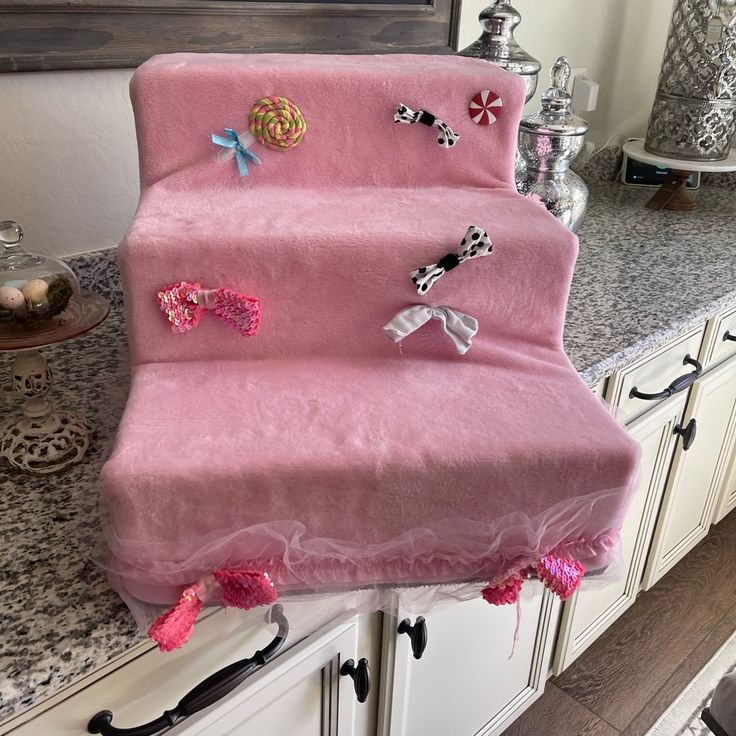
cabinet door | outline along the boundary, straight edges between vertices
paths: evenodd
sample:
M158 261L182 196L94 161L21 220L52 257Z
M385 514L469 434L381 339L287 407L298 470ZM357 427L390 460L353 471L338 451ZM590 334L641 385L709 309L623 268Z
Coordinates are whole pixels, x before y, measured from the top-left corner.
M518 613L515 606L492 607L481 599L459 603L426 615L428 639L426 650L419 661L413 658L408 637L397 633L399 617L386 616L379 734L383 736L425 736L437 734L456 736L489 736L498 734L541 695L546 681L554 636L555 615L559 610L559 602L537 582L528 581L521 605L519 637L511 658Z
M644 579L644 586L648 589L701 540L707 535L713 516L716 499L724 480L733 449L736 424L736 360L729 360L705 375L693 387L683 423L686 427L693 419L697 424L697 434L691 448L685 452L681 439L678 443L657 525Z
M611 625L634 601L639 591L643 572L667 478L677 435L673 433L683 414L686 397L682 396L679 400L666 402L629 425L628 429L633 438L639 442L642 452L638 486L621 530L621 553L624 570L622 575L606 583L590 579L584 579L577 593L564 605L555 659L555 673L559 674Z
M239 687L212 706L192 716L168 732L173 736L350 736L355 735L357 708L357 703L351 679L339 675L341 663L356 656L358 644L358 623L352 622L331 626L297 644L251 676ZM189 680L189 688L212 672L186 668L186 646L176 654L161 655L157 652L143 655L10 732L10 736L76 736L86 733L86 724L94 713L109 708L114 714L113 725L119 728L135 726L160 715L166 707L172 707L183 694L182 680ZM273 635L265 633L260 639L262 647ZM165 664L156 664L161 657L171 657ZM226 641L213 638L213 643L227 645Z
M720 488L713 521L714 523L718 523L729 513L736 507L736 449L732 447L729 465L729 469Z

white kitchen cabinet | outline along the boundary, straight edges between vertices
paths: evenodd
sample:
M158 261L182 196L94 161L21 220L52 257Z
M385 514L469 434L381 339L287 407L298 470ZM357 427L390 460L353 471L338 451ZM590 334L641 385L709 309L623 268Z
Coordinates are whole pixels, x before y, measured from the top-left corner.
M621 530L621 561L615 564L615 577L606 583L593 579L584 579L578 591L564 606L555 656L554 670L557 675L581 654L626 610L633 604L640 589L642 576L667 478L677 437L673 430L680 423L685 407L686 395L665 402L632 423L628 429L633 438L640 443L642 452L638 485Z
M729 360L701 377L692 388L682 426L687 427L692 421L696 422L697 434L689 450L685 451L682 440L678 442L660 513L644 578L644 586L647 590L707 534L712 521L717 497L723 485L733 452L736 429L736 360Z
M166 733L175 736L355 736L358 708L370 708L369 704L358 705L351 677L339 675L344 661L356 657L359 643L357 619L344 623L332 624L295 645L248 678L242 685L210 707L192 716ZM236 629L227 637L222 637L214 617L199 624L193 640L182 650L166 655L150 651L9 732L13 736L80 736L86 733L86 723L95 712L108 709L114 713L113 725L119 728L135 726L159 716L167 708L173 707L186 690L212 672L200 668L203 656L208 661L214 656L209 650L214 647L218 657L228 651L227 663L237 659L235 653L243 643L248 642L241 656L253 655L255 640L261 648L271 639L273 632L246 630L241 637Z
M708 323L701 353L701 361L706 369L711 367L736 354L736 309L731 309L713 317Z
M725 516L736 508L736 451L732 450L728 470L724 477L719 493L714 514L713 523L719 523Z
M458 736L491 736L500 733L542 694L549 668L559 602L536 581L527 581L521 607L519 639L510 658L518 615L515 606L493 607L480 598L434 611L426 616L428 640L426 650L419 661L413 658L408 635L397 634L398 623L404 616L385 616L382 685L379 715L379 735L384 736L427 736L436 734Z

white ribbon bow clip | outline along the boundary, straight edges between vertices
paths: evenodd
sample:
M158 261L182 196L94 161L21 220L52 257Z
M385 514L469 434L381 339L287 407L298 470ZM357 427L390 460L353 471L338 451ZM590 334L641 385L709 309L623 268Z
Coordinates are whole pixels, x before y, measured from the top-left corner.
M493 248L493 243L485 230L472 224L468 229L465 236L458 247L455 253L448 253L436 263L418 268L411 273L412 280L419 294L425 294L444 273L455 268L466 260L491 255Z
M398 343L433 318L441 322L443 330L451 339L459 354L464 355L471 347L472 339L478 331L478 321L470 316L446 306L432 306L417 304L402 310L383 327L384 333L393 341Z

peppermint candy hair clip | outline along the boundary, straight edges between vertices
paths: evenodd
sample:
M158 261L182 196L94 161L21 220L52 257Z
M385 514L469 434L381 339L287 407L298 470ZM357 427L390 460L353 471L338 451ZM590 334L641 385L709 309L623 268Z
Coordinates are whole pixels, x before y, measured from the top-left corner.
M420 123L429 127L435 126L440 130L440 134L437 140L440 145L445 148L452 148L460 137L458 133L453 132L451 128L443 121L431 113L423 110L414 111L402 103L398 106L397 111L394 116L394 123L400 123L411 124Z
M470 259L479 258L491 255L493 250L493 243L485 230L472 224L468 229L465 236L455 252L451 252L445 255L436 263L421 267L411 272L411 277L418 293L423 294L427 293L431 288L444 274Z
M171 324L171 329L176 333L183 333L196 327L204 316L205 311L211 311L243 336L250 336L256 333L259 327L261 318L261 305L259 299L241 294L228 288L212 289L203 289L200 284L183 281L168 286L160 290L157 295L161 310Z
M473 97L469 104L469 114L473 122L479 125L490 125L496 122L502 113L503 103L500 97L490 90L482 90Z

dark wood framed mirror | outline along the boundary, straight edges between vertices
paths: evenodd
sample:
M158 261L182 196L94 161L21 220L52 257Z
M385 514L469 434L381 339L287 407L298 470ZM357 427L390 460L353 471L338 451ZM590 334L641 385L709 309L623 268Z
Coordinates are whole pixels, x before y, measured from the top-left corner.
M274 2L256 2L249 0L0 0L0 72L20 71L135 67L153 54L178 51L221 52L317 52L374 53L399 52L433 53L452 52L456 39L460 0L363 0L351 2L293 0Z

